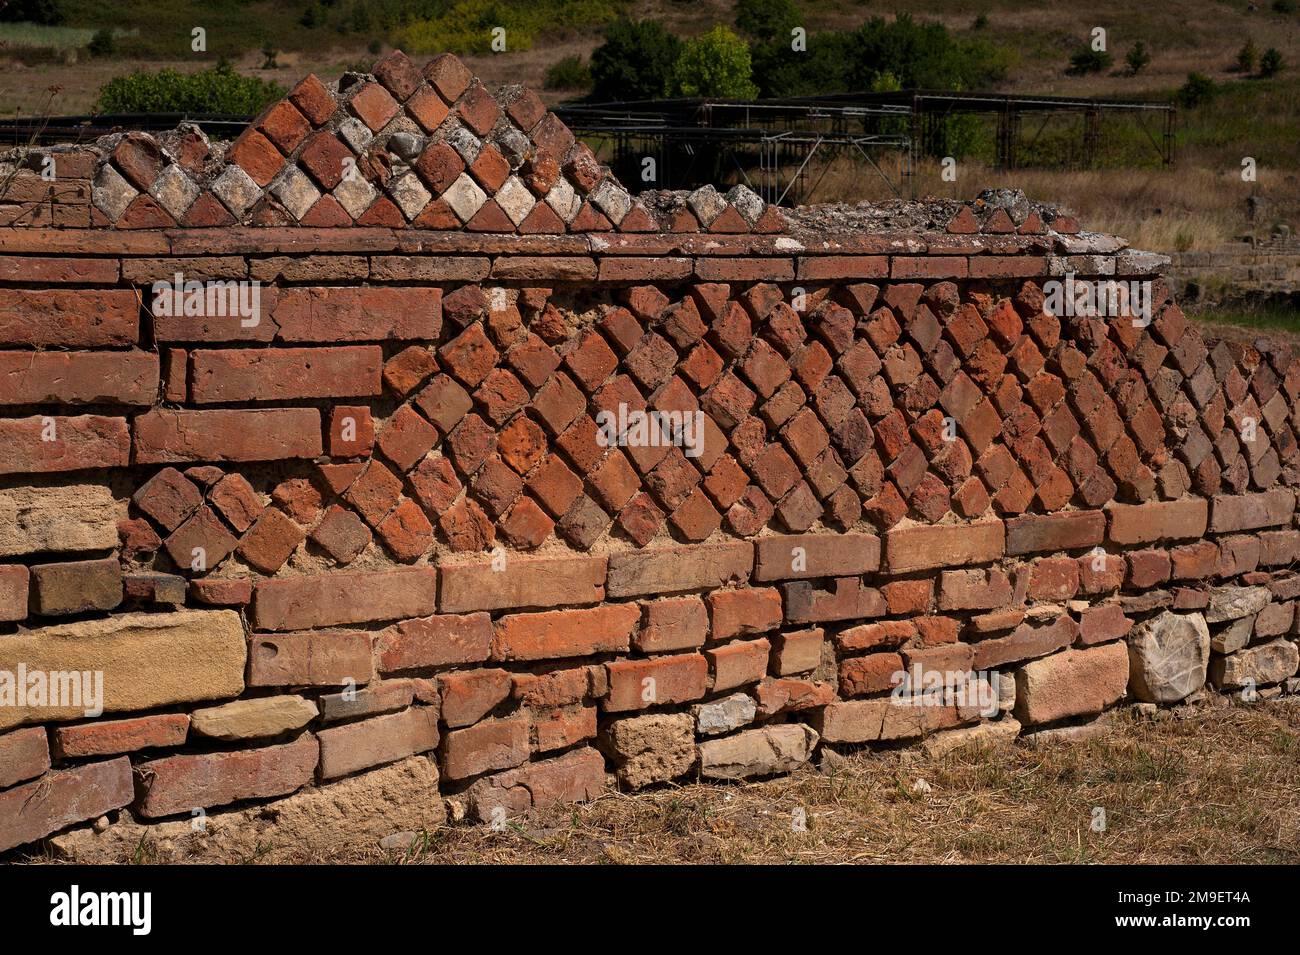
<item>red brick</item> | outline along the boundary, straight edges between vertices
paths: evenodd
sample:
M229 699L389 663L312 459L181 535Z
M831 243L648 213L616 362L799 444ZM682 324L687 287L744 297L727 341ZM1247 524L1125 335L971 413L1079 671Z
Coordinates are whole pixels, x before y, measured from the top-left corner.
M713 671L712 692L720 692L747 684L761 681L767 674L770 650L770 644L767 638L749 641L736 641L704 651Z
M320 776L322 780L337 778L434 749L439 741L437 709L433 707L415 706L402 711L320 730L318 736L320 747Z
M220 480L210 492L211 503L240 534L246 531L260 515L263 509L262 501L247 480L238 474L229 474Z
M490 610L556 606L566 604L590 604L602 601L605 595L606 557L551 558L511 556L495 570L492 562L446 563L439 567L442 580L441 611L455 613L476 610Z
M526 716L500 720L488 720L470 727L449 732L443 740L440 752L443 772L450 779L459 780L491 771L511 768L527 761L530 754L530 724Z
M1079 586L1079 569L1077 560L1067 557L1040 558L1033 564L1029 579L1028 594L1032 599L1047 601L1063 601L1071 598L1077 593Z
M135 419L135 460L141 464L192 461L253 461L317 457L322 451L319 412L313 408L187 411L183 410L155 409Z
M277 102L264 113L256 123L256 129L267 137L286 155L292 153L302 142L311 130L311 125L301 111L295 107L288 98Z
M1213 498L1213 512L1209 530L1218 533L1252 529L1289 524L1295 507L1294 493L1288 489L1279 488L1261 493L1238 495L1220 495Z
M712 639L719 640L754 633L762 633L777 629L781 625L782 615L781 598L779 592L773 588L724 590L712 592L708 597L712 623Z
M32 842L73 824L93 819L129 804L133 798L132 768L128 758L120 757L53 772L34 781L0 792L0 852Z
M1029 623L1022 624L1007 636L983 640L975 645L974 667L980 670L993 669L1007 664L1045 655L1070 645L1078 634L1079 627L1070 617L1063 615L1051 624L1036 625Z
M289 98L313 124L319 126L332 116L336 108L335 100L323 83L313 74L309 74L290 91Z
M380 671L386 674L411 669L480 662L488 660L493 633L490 617L485 612L463 615L441 614L399 622L380 632L377 644Z
M319 753L318 741L308 733L290 743L242 751L166 757L139 764L137 778L140 782L140 794L135 804L136 811L148 818L191 812L195 808L219 806L246 799L283 796L313 781Z
M395 569L371 573L318 575L260 581L255 588L254 621L258 629L287 630L396 619L431 614L436 610L436 574L432 567Z
M743 542L658 548L636 552L619 553L610 557L608 587L609 596L633 596L717 587L733 579L748 579L752 567L753 553L751 546Z
M165 547L177 566L183 569L204 574L214 569L235 549L237 542L211 509L205 506L201 508L165 540Z
M0 735L0 791L17 783L40 776L50 768L50 751L45 727L29 727ZM0 793L0 801L4 795Z
M885 599L888 611L892 615L919 615L930 611L933 607L935 586L933 580L927 579L892 581L881 586L881 592Z
M845 696L860 696L889 690L899 682L898 674L906 669L901 655L891 652L880 652L861 657L849 658L841 661L839 669L840 692Z
M138 489L132 499L137 507L169 531L173 530L186 520L203 502L203 496L197 486L174 468L164 468Z
M141 352L0 352L0 405L63 404L100 404L151 405L157 400L159 385L159 361L157 356Z
M255 634L250 638L248 686L336 686L369 682L372 675L371 635L363 632L321 630L301 633Z
M642 626L634 638L637 649L646 653L651 653L698 647L704 644L709 628L708 615L703 601L699 596L692 595L675 598L668 598L643 604L644 617Z
M708 689L709 667L705 656L696 653L656 657L648 660L622 661L606 664L610 689L602 707L608 712L622 712L647 708L653 706L693 701L703 698Z
M508 615L497 623L492 655L495 660L531 660L586 656L597 653L625 651L630 647L632 635L639 628L641 613L636 604L611 604L595 608Z
M228 151L226 156L227 162L237 164L260 186L266 187L283 167L285 161L280 152L272 142L255 129L249 128L238 138Z
M482 551L488 548L495 539L495 529L491 520L474 500L465 497L455 503L452 507L441 514L438 519L438 525L453 551L464 552Z
M1139 505L1109 504L1105 508L1109 516L1109 539L1116 544L1127 545L1148 543L1163 539L1195 538L1203 536L1207 528L1209 507L1206 500L1191 499L1182 501L1154 502Z
M1102 544L1105 534L1105 517L1101 511L1077 511L1045 515L1027 515L1006 520L1007 553L1012 555L1063 550L1073 550Z
M274 574L289 558L300 543L306 538L301 528L276 508L267 508L239 543L238 554L250 565L266 574Z
M512 682L510 673L501 669L477 669L469 671L451 673L440 676L438 681L441 701L441 718L446 725L453 728L467 726L477 722L511 696Z
M191 397L196 404L362 396L376 396L381 393L382 351L376 346L352 346L348 347L209 350L194 351L191 355Z
M886 562L891 572L897 573L941 567L950 567L995 560L1003 556L1005 544L1004 528L1001 521L987 521L965 525L895 528L886 534Z
M53 741L55 751L61 759L122 754L148 748L179 746L185 742L190 720L186 714L159 714L148 716L95 722L55 728Z

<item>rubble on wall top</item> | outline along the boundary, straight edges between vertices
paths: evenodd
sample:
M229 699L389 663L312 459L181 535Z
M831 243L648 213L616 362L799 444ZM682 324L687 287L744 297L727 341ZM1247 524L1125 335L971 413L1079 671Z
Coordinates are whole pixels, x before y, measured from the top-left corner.
M792 210L771 205L744 184L722 192L710 185L687 191L652 190L633 195L530 89L516 84L489 90L451 53L438 56L420 69L398 50L378 59L369 73L348 72L330 86L311 74L253 121L233 142L212 141L192 122L155 135L137 131L114 132L88 145L48 148L56 154L76 150L91 161L92 225L131 229L243 225L336 227L353 225L531 235L578 233L775 234L810 237L868 232L1014 233L1024 235L1078 232L1076 220L1057 207L1029 202L1018 190L988 190L971 204L950 199L802 206ZM31 166L33 156L11 153L7 159Z

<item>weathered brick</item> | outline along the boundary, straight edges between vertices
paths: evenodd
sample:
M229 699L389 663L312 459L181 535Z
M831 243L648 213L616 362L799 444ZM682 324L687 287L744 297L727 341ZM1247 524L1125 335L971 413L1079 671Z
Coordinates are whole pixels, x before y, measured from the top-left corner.
M381 393L382 351L378 346L344 346L346 347L197 350L191 354L191 400L197 404L365 396L376 396Z
M157 401L159 385L159 360L156 355L137 351L113 352L108 351L36 352L0 351L0 405L79 404L150 405Z
M891 529L886 535L886 563L891 572L900 573L942 567L953 567L995 560L1003 556L1005 547L1005 531L1002 521L986 521L961 525L915 526Z
M709 618L703 601L699 596L692 595L651 601L643 605L644 614L642 627L634 638L635 646L643 652L651 653L698 647L704 645L709 629Z
M191 718L184 714L159 714L116 720L103 720L71 726L56 727L53 732L54 751L62 758L74 758L122 754L149 748L179 746L185 742Z
M709 669L705 656L695 653L655 657L647 660L629 660L606 664L609 681L609 693L602 706L608 712L621 712L646 708L652 706L693 701L703 697L708 689Z
M1006 551L1009 555L1079 549L1101 544L1105 536L1106 522L1102 511L1076 511L1042 515L1030 515L1008 518L1006 522Z
M268 634L255 634L251 637L249 655L249 686L332 686L369 683L372 673L370 634L362 632L320 630L296 633Z
M640 621L640 608L635 604L611 604L595 608L508 615L497 622L493 645L492 658L498 660L530 660L585 656L597 653L627 650Z
M1124 696L1129 682L1129 654L1125 644L1119 642L1086 649L1068 650L1028 664L1016 672L1016 694L1015 715L1025 724L1047 723L1073 716L1097 713Z
M21 565L0 565L0 621L7 622L24 620L28 613L30 583L28 567Z
M616 553L609 558L607 590L610 597L632 596L719 587L731 580L748 580L753 563L753 547L745 541L712 545L698 545Z
M755 543L756 555L754 579L760 581L858 575L876 572L880 566L880 539L874 535L849 533L845 534L819 534L783 535L759 538Z
M1295 494L1290 489L1279 488L1259 493L1239 495L1218 495L1213 498L1209 529L1213 534L1289 524L1295 508Z
M526 762L530 754L529 718L521 716L507 719L485 721L470 727L451 731L445 735L440 752L443 771L447 779L458 780L496 770L508 769Z
M441 609L443 613L463 613L468 611L552 607L565 604L587 604L601 602L605 595L606 557L543 558L511 556L501 564L487 562L439 564L442 582Z
M317 735L320 748L320 779L325 780L333 779L435 749L440 741L436 707L415 706L403 711L319 730Z
M314 458L322 453L320 411L310 408L242 410L236 409L192 411L156 408L134 420L134 444L136 461L141 464L214 461L273 461L288 458Z
M719 640L748 634L769 632L778 628L782 620L782 606L780 592L773 588L721 590L709 594L708 600L712 622L712 639Z
M461 615L442 614L402 621L380 632L377 643L380 671L386 673L419 668L487 661L490 654L493 631L490 616L484 612Z
M0 288L0 345L83 347L122 346L135 344L138 336L139 301L132 290L68 290L56 289L26 290Z
M135 769L140 791L135 804L136 811L148 818L190 813L193 809L220 806L245 799L264 798L286 795L311 782L315 774L319 751L317 740L308 733L291 742L255 749L216 753L164 757L139 764Z
M30 727L0 735L0 791L17 783L40 776L50 768L50 750L45 727ZM0 793L0 803L4 795Z
M766 676L771 646L767 638L749 641L735 641L704 651L713 669L712 691L719 692L762 680Z
M295 577L259 581L255 590L253 621L257 628L282 631L425 616L436 612L437 574L432 567L411 567L368 573L345 573Z
M29 843L73 824L96 818L130 803L133 796L131 765L127 757L119 757L54 772L28 783L0 792L0 852Z
M1134 505L1110 503L1105 507L1109 523L1109 540L1119 545L1132 545L1149 543L1164 539L1197 538L1204 534L1208 525L1209 503L1201 498L1180 501L1156 502Z
M106 559L35 565L31 569L32 604L36 612L43 615L70 614L93 610L112 610L121 603L123 594L121 566L115 557Z
M0 445L6 449L0 460L0 474L33 474L122 467L130 463L130 433L125 419L90 415L73 417L47 416L0 420Z
M987 639L975 644L974 665L976 669L985 670L997 668L1009 663L1041 656L1070 645L1078 634L1079 627L1068 615L1063 615L1050 624L1024 623L1007 636Z

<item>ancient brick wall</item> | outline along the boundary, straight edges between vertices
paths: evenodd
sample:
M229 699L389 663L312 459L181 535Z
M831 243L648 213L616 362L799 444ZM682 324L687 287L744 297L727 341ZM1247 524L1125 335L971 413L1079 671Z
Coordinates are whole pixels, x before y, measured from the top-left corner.
M136 133L28 156L4 178L0 258L0 681L0 850L121 810L151 821L281 796L404 760L477 819L593 797L606 788L694 777L729 779L794 770L827 749L949 733L945 740L1010 737L1081 722L1124 700L1174 703L1210 689L1280 692L1297 670L1294 497L1300 362L1283 349L1204 341L1153 273L1162 261L1019 198L776 211L747 190L628 194L527 90L487 91L448 56L418 71L398 53L335 92L309 77L232 144L209 143L193 129L156 138ZM1151 317L1054 315L1049 281L1150 283ZM85 674L93 700L36 694L32 675ZM918 701L894 692L901 671L961 679ZM673 416L678 432L640 430L643 411Z

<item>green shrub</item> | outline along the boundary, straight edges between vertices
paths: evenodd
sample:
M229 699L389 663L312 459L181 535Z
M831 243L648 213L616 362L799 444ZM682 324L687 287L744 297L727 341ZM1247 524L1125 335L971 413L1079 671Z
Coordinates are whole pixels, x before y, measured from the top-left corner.
M681 42L662 22L655 20L634 21L621 19L610 24L605 33L605 41L591 54L592 98L597 101L652 99L662 96L669 85L672 70L681 49Z
M1070 58L1070 64L1066 72L1071 75L1083 75L1103 72L1109 68L1112 62L1112 56L1107 52L1095 50L1087 45L1077 50Z
M168 68L155 72L139 71L114 77L99 90L95 111L102 113L167 113L256 114L286 93L279 84L237 74L227 63L214 68L194 73L184 74Z
M1199 72L1193 72L1188 74L1185 84L1177 90L1176 98L1179 105L1185 108L1196 108L1209 102L1216 93L1216 86L1209 77Z
M101 29L95 33L87 47L88 52L94 57L105 57L113 55L115 48L115 43L112 31L107 29Z
M752 79L752 62L748 45L725 26L717 25L709 31L689 40L683 46L672 71L669 89L669 95L693 97L697 96L748 99L756 97L759 91Z
M591 71L579 55L575 54L561 58L547 69L544 78L544 88L559 90L586 90L590 88L592 81Z
M1283 70L1285 66L1284 62L1280 53L1276 48L1268 48L1260 59L1259 75L1264 78L1268 78L1274 76Z
M1248 75L1254 73L1257 65L1258 58L1257 49L1252 41L1248 40L1246 44L1240 50L1237 55L1235 67L1238 72Z
M792 0L737 0L735 6L736 16L735 25L740 31L763 42L781 41L788 44L791 37L791 31L800 24L800 16Z
M1139 40L1128 50L1125 58L1128 74L1133 77L1140 73L1151 61L1151 57L1143 41Z

